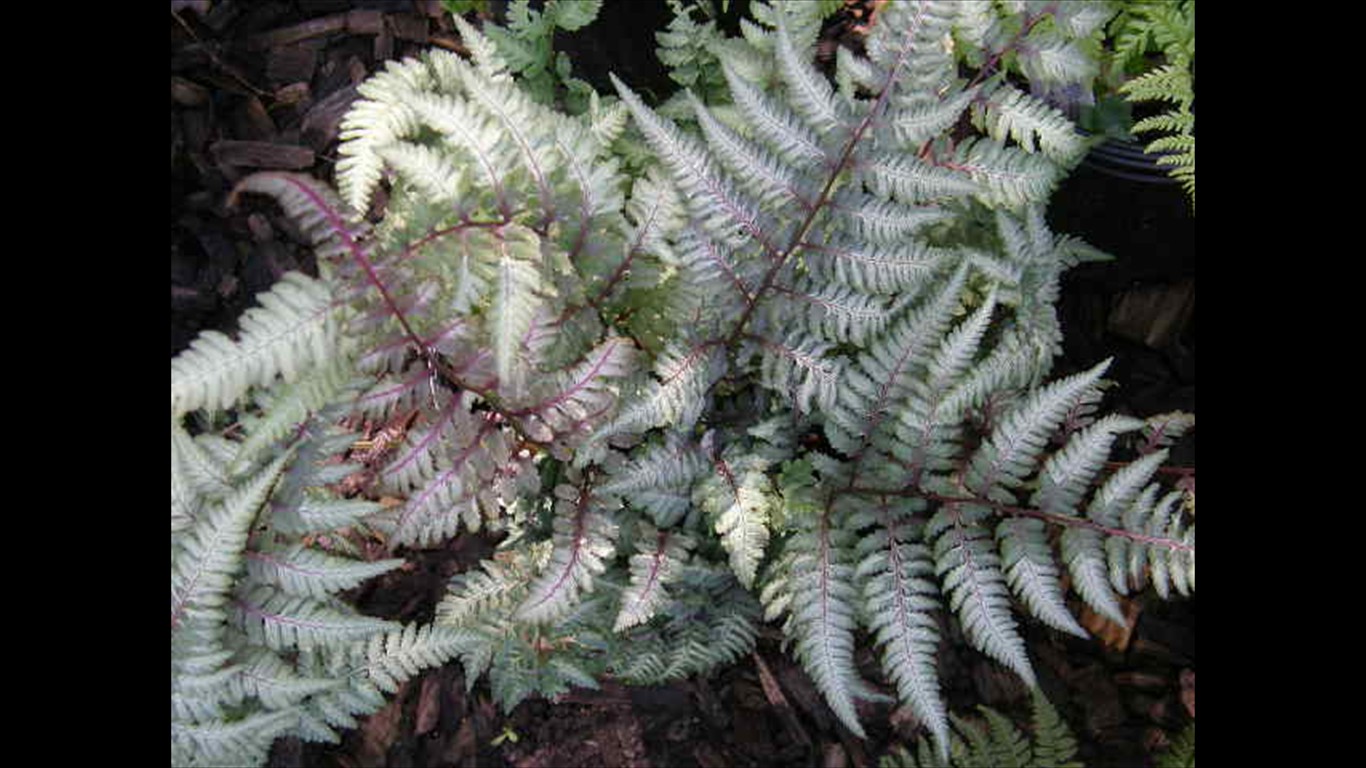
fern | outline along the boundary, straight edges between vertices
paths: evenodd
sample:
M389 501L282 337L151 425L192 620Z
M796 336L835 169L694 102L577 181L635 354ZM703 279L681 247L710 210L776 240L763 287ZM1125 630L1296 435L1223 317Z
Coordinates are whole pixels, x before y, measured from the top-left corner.
M1151 68L1120 86L1119 91L1130 103L1157 101L1169 105L1166 111L1137 121L1132 128L1133 133L1160 133L1159 137L1148 141L1146 152L1159 155L1157 164L1169 167L1168 175L1181 182L1195 210L1195 117L1194 112L1195 0L1168 3L1134 3L1123 9L1112 24L1116 58L1122 63L1138 60L1152 48L1160 51L1166 63Z
M337 728L355 727L354 715L372 712L384 702L380 690L392 690L394 682L452 658L464 642L457 634L399 627L390 622L360 615L336 597L338 593L403 564L397 559L366 562L325 550L299 536L300 530L335 531L334 525L300 525L303 504L328 480L329 470L315 463L317 452L290 436L261 440L253 432L236 442L208 432L192 437L173 421L172 434L173 523L171 589L172 763L179 765L237 765L262 763L273 739L286 733L317 741L338 741ZM320 446L337 443L329 425L338 413L324 409L296 419L297 435L315 434ZM393 632L407 632L403 654L394 659L372 650L369 665L358 663L367 644ZM243 409L265 408L255 424L273 431L278 418L269 407L281 400L265 396L279 385L241 403ZM256 458L244 461L244 454L252 445L262 445ZM182 489L182 505L177 508L175 489ZM349 472L355 466L330 468ZM176 526L178 508L184 516Z
M858 702L889 698L854 664L859 637L872 639L881 673L930 731L940 763L948 759L954 723L943 705L936 658L942 613L982 652L1034 683L1019 615L1080 636L1063 584L1095 610L1115 616L1117 596L1151 583L1161 596L1194 592L1194 530L1182 495L1156 471L1189 419L1169 414L1151 422L1096 413L1104 365L1058 377L1052 369L1062 338L1054 307L1063 271L1099 252L1047 228L1043 212L1051 192L1084 148L1063 116L998 70L1052 89L1093 77L1089 43L1107 14L1066 4L1024 4L1009 24L969 3L888 2L867 39L867 56L840 52L833 81L812 64L821 5L756 2L736 39L712 31L677 67L718 64L669 106L654 108L624 81L575 117L537 97L507 33L455 20L471 58L435 49L369 79L345 121L335 195L319 182L283 173L247 177L237 192L273 196L321 251L318 278L287 277L234 339L211 337L172 362L173 745L194 759L258 761L276 734L330 739L418 669L458 657L470 682L485 676L502 707L610 678L648 684L706 672L750 653L762 619L773 621L844 727L862 736ZM396 548L428 546L484 528L503 536L495 558L453 579L434 626L404 627L357 614L337 593L398 564L319 550L317 533L372 530ZM184 420L195 411L225 411L232 431L190 436ZM1146 429L1138 456L1111 457L1119 435ZM562 5L514 9L528 25L568 11ZM230 683L244 669L273 669L271 686ZM391 190L375 225L361 223L380 184ZM1019 740L1008 740L1002 760L1024 759ZM365 441L337 426L370 423Z
M979 766L998 766L1006 768L1082 768L1083 764L1075 760L1077 744L1068 727L1048 700L1037 688L1032 694L1031 730L1029 735L1024 734L1004 715L988 707L979 707L982 720L974 720L953 716L955 730L948 756L934 752L922 741L915 755L901 745L882 757L878 763L883 768L973 768Z

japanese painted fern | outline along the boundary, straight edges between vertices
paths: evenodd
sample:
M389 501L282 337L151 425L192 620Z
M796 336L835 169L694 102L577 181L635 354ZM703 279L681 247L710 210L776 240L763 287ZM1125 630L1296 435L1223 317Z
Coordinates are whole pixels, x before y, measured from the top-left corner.
M644 684L697 674L750 652L761 617L775 621L845 728L862 735L855 701L896 698L912 705L946 757L950 732L935 668L941 613L955 614L971 644L1033 683L1016 612L1083 636L1064 599L1065 580L1097 612L1119 618L1115 597L1151 581L1162 594L1194 591L1194 528L1183 515L1182 495L1154 482L1163 449L1122 464L1108 458L1123 433L1171 434L1189 423L1095 414L1104 366L1049 381L1061 334L1053 310L1063 269L1100 255L1081 242L1047 231L1042 212L1053 186L1086 149L1064 117L991 70L1000 55L1035 56L1034 76L1055 86L1082 75L1075 45L1107 19L1069 4L1018 4L1027 21L1008 34L988 34L973 3L907 2L884 6L862 56L840 51L833 85L813 65L816 4L758 4L743 37L715 47L729 99L690 99L686 125L657 114L625 83L574 118L532 99L510 72L498 43L456 18L472 59L437 50L394 65L365 83L345 123L337 189L289 173L250 176L237 192L272 195L318 247L320 277L288 276L244 319L238 340L208 333L172 363L172 754L198 763L257 757L282 732L323 739L379 704L378 692L424 666L459 657L471 682L485 673L503 706L611 677ZM355 614L336 593L400 561L362 562L324 549L319 533L365 525L398 546L428 546L483 527L507 532L495 558L455 578L434 626L403 628ZM858 673L853 648L863 632L875 644L889 690ZM637 129L657 162L629 177L618 160ZM186 415L227 411L234 425L189 436ZM392 189L382 220L372 228L361 217L382 182ZM960 73L953 47L981 45L983 68ZM337 427L369 423L391 438L379 446Z

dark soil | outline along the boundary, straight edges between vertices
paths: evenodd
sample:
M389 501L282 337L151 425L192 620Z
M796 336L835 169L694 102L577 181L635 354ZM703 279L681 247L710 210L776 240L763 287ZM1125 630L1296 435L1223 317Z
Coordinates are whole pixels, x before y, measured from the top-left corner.
M313 270L311 253L296 245L291 224L270 207L226 210L225 197L237 179L260 168L287 168L331 180L339 120L359 83L383 63L434 45L452 46L458 39L436 0L306 0L260 3L241 0L173 0L171 21L171 351L174 356L205 328L229 331L254 297L291 269ZM752 657L711 677L658 687L629 689L609 683L600 691L579 691L556 702L530 701L504 715L491 704L486 682L468 687L455 664L410 681L387 707L335 746L278 741L270 762L278 766L649 766L872 765L896 743L911 743L917 724L905 710L870 705L862 714L870 739L857 740L838 725L805 675L778 645L776 631L770 629ZM1068 277L1060 307L1067 339L1062 369L1081 369L1112 355L1110 407L1144 416L1177 409L1194 412L1194 221L1177 186L1125 182L1083 165L1060 190L1048 215L1055 231L1074 234L1117 257L1115 262L1077 267ZM1133 618L1127 628L1088 618L1094 640L1080 641L1026 621L1027 638L1042 686L1081 741L1081 759L1091 766L1150 765L1155 752L1193 719L1195 603L1143 597L1126 604ZM576 73L605 90L610 69L643 90L663 95L671 89L647 32L663 28L669 15L664 3L608 1L597 23L560 41L573 57ZM436 550L403 552L412 564L350 595L366 613L405 620L429 620L449 578L490 554L492 539L465 535ZM968 714L981 703L1028 722L1028 695L1016 678L947 633L940 673L952 711ZM1174 463L1194 467L1194 437L1179 444ZM869 679L879 679L874 658L864 652Z

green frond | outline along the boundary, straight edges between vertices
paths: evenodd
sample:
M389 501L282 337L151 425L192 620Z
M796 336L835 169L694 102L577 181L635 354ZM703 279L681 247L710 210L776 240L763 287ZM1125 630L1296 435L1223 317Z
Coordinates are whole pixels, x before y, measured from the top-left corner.
M1165 101L1175 104L1187 104L1193 99L1191 77L1188 69L1172 64L1167 64L1145 73L1121 86L1119 91L1133 101L1149 101L1156 100Z
M1195 768L1195 723L1191 722L1178 736L1172 743L1169 749L1161 754L1157 760L1157 768Z
M1031 765L1037 768L1081 768L1081 764L1074 760L1077 752L1077 741L1060 715L1041 690L1036 688L1031 693L1033 744Z

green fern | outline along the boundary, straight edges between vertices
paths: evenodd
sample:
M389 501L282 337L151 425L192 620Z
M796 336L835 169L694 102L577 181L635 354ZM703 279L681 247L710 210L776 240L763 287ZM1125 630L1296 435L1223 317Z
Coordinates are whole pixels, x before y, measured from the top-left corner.
M1159 50L1166 61L1163 65L1151 68L1120 86L1119 91L1131 103L1155 101L1168 103L1167 111L1140 120L1132 127L1133 133L1156 133L1163 134L1147 143L1146 152L1160 155L1156 163L1169 167L1168 175L1181 182L1189 197L1193 212L1195 203L1195 117L1194 112L1195 0L1181 0L1181 2L1133 3L1125 7L1112 24L1116 58L1121 62L1133 62L1152 49Z
M1193 721L1189 726L1182 731L1167 751L1160 754L1157 761L1158 768L1195 768L1195 725Z
M1068 727L1042 693L1035 689L1032 695L1032 719L1030 735L1023 734L1008 718L986 706L978 707L983 719L979 721L953 716L954 730L950 750L947 757L928 748L927 743L921 740L917 753L913 754L903 746L899 746L879 759L880 768L977 768L981 766L992 766L1002 768L1082 768L1083 764L1075 759L1077 744Z

